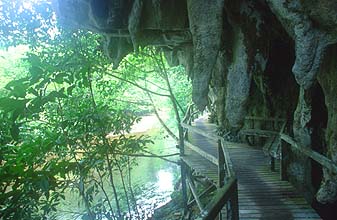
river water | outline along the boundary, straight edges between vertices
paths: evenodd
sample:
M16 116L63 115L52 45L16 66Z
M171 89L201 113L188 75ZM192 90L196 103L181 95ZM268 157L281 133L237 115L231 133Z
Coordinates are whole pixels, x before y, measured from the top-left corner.
M134 190L139 212L143 214L142 219L150 219L155 209L165 204L170 201L170 196L174 189L174 185L177 181L179 177L179 167L175 164L156 158L149 158L143 157L141 158L137 158L137 165L133 167L131 172L133 188ZM147 146L147 150L158 155L177 153L178 151L175 147L176 144L174 140L168 137L160 128L159 122L156 120L155 116L145 116L132 130L133 134L145 134L150 135L154 143ZM66 195L66 200L61 203L57 215L57 219L62 220L78 220L82 219L85 208L81 201L77 191L69 191ZM118 174L115 178L118 191L122 192L122 184ZM121 206L127 211L125 198L121 198ZM111 201L114 201L112 194L112 190L108 190L111 197ZM170 157L171 160L177 161L178 157Z

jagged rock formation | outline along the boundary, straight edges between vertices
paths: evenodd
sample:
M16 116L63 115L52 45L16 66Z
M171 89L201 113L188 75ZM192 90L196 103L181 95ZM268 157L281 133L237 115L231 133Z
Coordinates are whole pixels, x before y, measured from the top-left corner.
M327 113L328 117L325 134L325 141L327 148L327 154L336 164L337 162L337 101L337 61L337 46L333 45L328 48L319 74L318 75L318 81L322 87L324 93L325 99L325 104L327 109ZM317 198L319 201L332 203L336 201L337 193L337 175L329 172L328 170L324 170L324 179L322 185L317 194Z
M169 62L173 65L181 64L185 66L193 84L193 100L200 110L208 106L215 106L218 124L227 130L238 131L244 124L244 118L247 114L263 116L286 117L290 123L295 137L303 146L317 150L337 162L337 66L336 62L337 22L337 0L215 0L211 1L197 0L54 0L60 20L68 26L89 29L102 34L105 38L105 50L116 68L124 56L141 46L152 45L163 48ZM288 171L291 180L308 193L313 195L318 189L317 198L321 203L334 203L337 198L337 176L325 170L320 188L313 186L311 178L311 161L293 152Z

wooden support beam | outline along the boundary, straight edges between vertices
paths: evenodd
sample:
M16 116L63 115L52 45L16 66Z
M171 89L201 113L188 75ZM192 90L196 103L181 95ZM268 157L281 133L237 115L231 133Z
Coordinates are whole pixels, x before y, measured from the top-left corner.
M215 186L214 185L210 185L209 187L202 192L199 196L199 198L201 198L208 194L209 193L214 190ZM188 203L188 207L189 207L195 203L196 201L197 200L193 199Z
M324 167L337 174L337 164L325 156L314 151L312 149L303 147L298 144L294 139L289 136L284 134L280 134L281 139L290 144L291 146L292 147L298 150L302 153L311 158L322 165Z
M187 182L191 191L192 194L197 204L198 208L199 208L201 213L205 212L204 211L203 205L202 204L200 200L196 190L195 187L194 183L193 182L189 176L187 176Z

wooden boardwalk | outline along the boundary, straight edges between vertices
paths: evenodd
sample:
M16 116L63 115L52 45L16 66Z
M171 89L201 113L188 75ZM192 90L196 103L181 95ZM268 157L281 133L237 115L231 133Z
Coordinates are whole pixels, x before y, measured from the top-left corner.
M232 143L228 148L238 180L239 213L240 219L255 220L260 219L269 220L312 220L321 219L319 216L289 182L285 181L281 181L277 172L270 172L269 158L263 155L262 150L254 148L244 144L238 144ZM217 164L212 158L206 158L200 155L197 151L204 151L216 159L218 158L217 144L213 141L205 139L203 136L190 132L188 138L192 144L198 146L199 149L191 149L185 146L185 155L181 158L191 169L209 179L215 186L218 183ZM199 119L192 125L203 130L208 133L215 132L215 125L207 123L203 119Z

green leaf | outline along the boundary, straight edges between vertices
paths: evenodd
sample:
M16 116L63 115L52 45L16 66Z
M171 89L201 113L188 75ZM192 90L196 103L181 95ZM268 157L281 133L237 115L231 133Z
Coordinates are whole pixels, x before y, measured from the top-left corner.
M27 89L29 85L27 79L28 78L24 78L17 80L13 80L8 83L5 87L6 89L11 91L10 94L11 95L18 98L24 98L26 95Z
M29 88L28 91L30 93L36 96L40 96L39 95L38 91L33 88Z
M61 74L57 74L55 77L55 80L54 81L59 84L62 84L64 82L65 78L67 75L64 73L59 73Z
M26 103L30 100L28 99L16 99L5 97L4 98L0 98L0 109L1 109L6 112L10 112L16 110L20 110L20 111L24 109L26 105Z
M56 98L67 98L67 96L63 93L64 89L65 88L61 89L60 91L53 91L48 94L48 95L43 98L43 104L44 104L48 102L54 102Z
M43 178L40 183L40 185L41 189L45 192L49 192L49 182L47 178Z
M14 88L11 94L15 97L20 98L24 98L26 95L26 88L22 86L18 86L14 87Z
M19 137L20 130L19 129L19 125L15 123L14 123L11 128L11 134L12 138L16 141L18 141Z
M71 86L67 88L67 94L71 96L72 94L73 89L77 86L75 85L71 85Z
M33 82L31 83L35 83L38 82L39 79L42 78L43 74L44 76L44 71L38 66L32 66L29 71L32 77L31 81Z
M28 58L27 58L31 65L34 66L41 66L41 62L40 57L35 54L31 53L29 53L28 56Z

